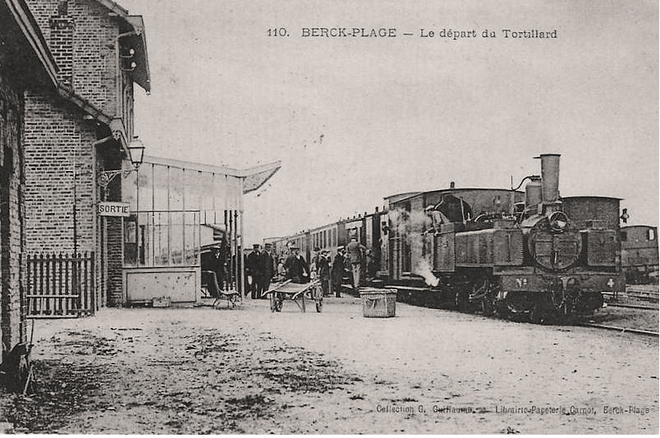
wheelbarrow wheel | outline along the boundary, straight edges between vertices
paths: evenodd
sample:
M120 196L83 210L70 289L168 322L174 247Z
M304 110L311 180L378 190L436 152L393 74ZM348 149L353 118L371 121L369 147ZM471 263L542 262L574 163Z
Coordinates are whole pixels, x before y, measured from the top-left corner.
M274 292L269 294L270 300L270 306L271 312L281 312L282 308L282 298L276 293Z
M322 312L323 302L323 292L321 288L317 285L313 290L312 293L312 297L314 300L316 305L316 309L317 313L321 313Z

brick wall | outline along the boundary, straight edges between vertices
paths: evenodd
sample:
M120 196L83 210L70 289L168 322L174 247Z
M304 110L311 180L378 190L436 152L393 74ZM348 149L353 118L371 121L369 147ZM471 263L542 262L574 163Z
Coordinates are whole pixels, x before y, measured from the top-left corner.
M107 114L113 116L117 115L117 54L116 47L119 28L116 19L111 18L107 9L93 0L26 0L38 24L61 71L61 80L71 86L74 91Z
M94 205L96 197L94 179L94 152L91 147L96 137L94 123L83 119L82 115L60 98L27 91L25 105L25 130L24 134L26 186L25 190L26 224L30 232L26 237L26 249L27 253L74 251L74 230L76 230L77 251L95 251ZM74 220L74 207L76 211L76 220Z
M1 289L2 295L0 316L3 342L10 348L25 339L26 310L23 295L23 282L24 262L22 255L24 233L23 220L24 211L21 192L23 159L20 145L23 104L21 97L16 87L9 83L0 66L0 270L2 277Z
M106 198L95 184L97 170L118 168L116 160L120 153L116 141L110 141L96 148L93 144L100 137L107 135L94 121L85 120L84 114L63 100L36 93L26 93L25 149L26 157L26 223L30 230L25 244L29 253L60 251L73 252L74 240L78 251L94 251L96 256L96 283L100 304L120 305L122 296L121 279L121 222L99 218L95 213L97 200L121 200L121 193L117 192ZM126 73L119 71L117 46L122 20L109 15L110 11L93 0L26 0L61 70L60 80L70 86L74 92L109 116L116 116L122 112L117 103L125 99L126 113L132 117L133 92L132 83ZM124 122L130 138L132 121ZM124 89L118 90L118 80Z

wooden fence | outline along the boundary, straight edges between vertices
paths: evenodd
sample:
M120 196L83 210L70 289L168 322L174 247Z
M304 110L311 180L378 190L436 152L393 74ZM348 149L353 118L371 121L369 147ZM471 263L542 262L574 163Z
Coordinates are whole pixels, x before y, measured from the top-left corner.
M94 277L94 252L79 254L50 254L28 255L27 260L27 295L27 315L32 318L39 317L55 318L74 317L94 314L97 307L95 296Z

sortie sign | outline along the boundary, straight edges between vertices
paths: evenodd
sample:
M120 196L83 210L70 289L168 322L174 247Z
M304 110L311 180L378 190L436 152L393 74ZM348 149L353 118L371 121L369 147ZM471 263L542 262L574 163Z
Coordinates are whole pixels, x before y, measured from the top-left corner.
M128 203L115 202L99 202L98 207L98 214L101 216L127 217L130 216L130 211Z

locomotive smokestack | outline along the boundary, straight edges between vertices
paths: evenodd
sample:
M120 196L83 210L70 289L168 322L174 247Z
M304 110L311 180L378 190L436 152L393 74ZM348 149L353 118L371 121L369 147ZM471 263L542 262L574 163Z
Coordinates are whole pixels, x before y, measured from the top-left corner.
M559 182L559 164L560 154L543 154L539 157L535 157L541 159L542 194L543 202L545 204L550 204L559 200L559 192L558 188Z

